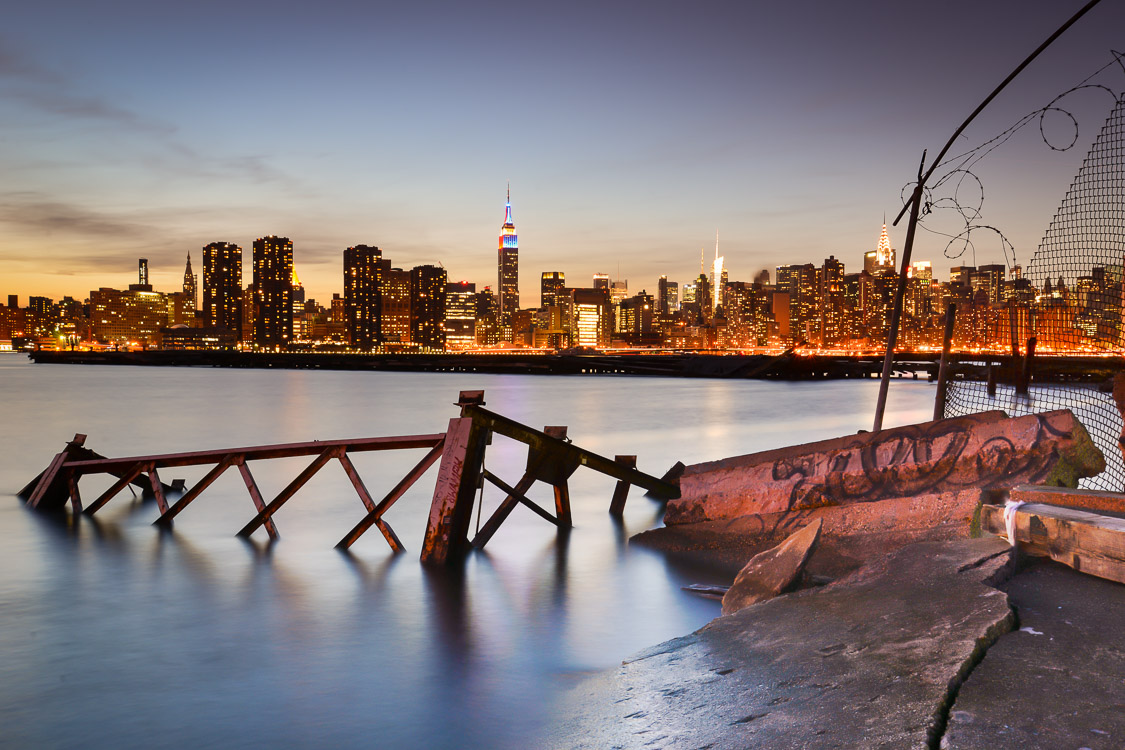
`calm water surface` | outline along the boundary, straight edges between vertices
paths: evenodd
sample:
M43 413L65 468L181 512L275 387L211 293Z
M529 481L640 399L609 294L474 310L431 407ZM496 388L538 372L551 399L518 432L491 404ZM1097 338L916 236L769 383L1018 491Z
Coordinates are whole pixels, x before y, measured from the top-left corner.
M633 489L622 525L606 515L615 480L582 468L570 480L575 528L565 543L538 516L518 507L484 551L456 570L430 572L418 563L436 466L385 516L409 550L395 557L373 528L345 556L332 547L366 512L335 462L324 469L275 516L282 538L271 546L261 529L249 543L234 534L255 512L237 472L229 471L178 517L174 533L164 535L151 526L159 511L125 491L92 518L69 524L28 512L15 495L76 432L88 433L87 446L108 456L122 456L320 439L443 432L461 389L484 389L489 408L535 427L566 423L574 443L604 455L638 454L640 470L659 475L678 460L690 463L869 429L878 385L873 381L798 383L606 377L505 376L33 365L20 355L0 355L0 498L0 632L0 746L18 748L281 747L534 748L560 692L649 645L693 631L720 613L718 604L680 591L687 582L720 582L709 571L675 568L655 553L626 546L627 537L660 523L660 507ZM421 450L352 457L373 496L383 495L422 456ZM934 387L918 380L892 383L887 426L930 419ZM486 454L486 467L512 483L521 475L527 449L498 436ZM266 496L279 492L308 462L308 458L253 463L254 475ZM164 471L163 480L201 478L205 467ZM110 482L84 478L83 497L93 499ZM550 488L536 486L528 495L552 507ZM486 515L503 498L491 487L483 497Z

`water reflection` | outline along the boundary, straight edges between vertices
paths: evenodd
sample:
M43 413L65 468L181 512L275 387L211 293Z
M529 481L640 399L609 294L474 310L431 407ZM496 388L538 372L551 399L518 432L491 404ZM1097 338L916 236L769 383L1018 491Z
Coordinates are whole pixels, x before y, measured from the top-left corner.
M707 573L628 544L628 537L659 522L662 508L634 487L620 521L607 514L615 481L582 468L569 481L575 529L563 533L525 508L517 508L485 548L456 568L432 570L417 562L432 490L433 469L392 508L389 519L409 553L394 556L376 531L344 554L332 546L361 516L362 508L343 472L318 474L278 515L283 539L234 537L254 510L238 475L229 471L178 517L172 533L152 527L156 505L123 494L92 518L31 514L16 500L0 506L0 742L17 747L107 746L144 748L171 736L181 746L529 747L573 675L611 667L640 649L696 629L718 614L718 604L680 591L684 583L715 582ZM678 460L692 463L867 428L874 383L802 384L644 379L102 368L36 366L0 357L10 423L25 429L0 435L0 490L22 487L76 430L89 434L89 446L106 455L132 455L300 440L437 432L446 428L458 390L485 389L490 408L531 425L567 423L573 442L603 455L637 454L641 469L659 475ZM358 456L357 468L374 494L393 485L420 454ZM488 468L504 478L523 474L526 451L499 439L487 455ZM931 388L892 388L891 415L930 410ZM254 469L265 495L285 485L308 461ZM148 411L143 423L125 415L119 405L141 401ZM551 489L536 485L528 496L550 509ZM483 504L490 509L503 499L489 493Z

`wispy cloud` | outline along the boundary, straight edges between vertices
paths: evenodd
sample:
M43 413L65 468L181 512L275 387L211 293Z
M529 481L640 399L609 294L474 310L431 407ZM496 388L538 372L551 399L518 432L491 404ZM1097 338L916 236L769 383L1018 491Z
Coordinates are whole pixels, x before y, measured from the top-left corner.
M29 55L18 49L10 40L0 37L0 81L5 84L5 94L10 100L19 101L38 111L51 115L107 122L138 130L159 133L170 133L175 131L174 126L143 117L104 98L78 93L74 82L58 72L41 66Z
M145 223L124 218L111 213L94 210L75 204L50 199L37 192L0 192L0 222L12 228L35 234L51 234L60 233L86 236L124 238L138 238L153 232L154 228Z

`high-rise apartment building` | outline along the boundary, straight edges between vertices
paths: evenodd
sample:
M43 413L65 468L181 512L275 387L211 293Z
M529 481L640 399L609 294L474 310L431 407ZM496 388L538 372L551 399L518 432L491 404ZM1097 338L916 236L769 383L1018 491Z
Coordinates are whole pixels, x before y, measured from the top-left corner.
M789 305L790 337L795 341L811 341L819 339L818 293L819 287L817 269L813 264L789 264L776 267L776 290L788 293Z
M205 325L224 328L234 332L241 341L243 312L242 265L242 249L236 244L224 242L216 242L203 247L203 312Z
M293 322L293 286L293 247L289 238L270 235L255 240L253 244L253 276L254 292L253 339L256 347L276 349L283 348L292 340Z
M476 345L487 347L494 346L500 342L499 319L499 311L497 299L490 287L486 288L475 295L476 335Z
M467 281L447 283L446 292L445 331L445 348L450 351L461 351L473 348L476 342L476 295L475 284Z
M505 216L498 243L498 295L501 338L505 341L513 341L513 315L519 304L518 273L518 240L512 216L509 187L505 211Z
M381 296L381 331L384 343L406 344L411 342L411 272L403 269L389 267L389 259L384 259Z
M572 344L576 346L596 348L608 345L611 333L612 319L608 289L602 288L572 290L572 309L573 321L571 326Z
M410 271L411 306L411 341L424 351L443 351L445 347L445 323L447 275L445 269L438 266L423 265L415 267Z
M364 350L374 349L381 344L383 258L379 248L362 244L345 249L343 263L345 316L349 341L352 347Z
M667 276L662 275L658 281L658 293L656 299L657 311L664 315L670 315L678 308L678 286L677 282L668 280Z
M820 271L820 332L823 345L832 345L844 339L845 328L844 321L845 296L844 291L844 264L831 255L824 263Z
M559 297L564 293L565 285L565 274L559 270L552 272L543 272L541 280L541 308L545 308L559 305Z

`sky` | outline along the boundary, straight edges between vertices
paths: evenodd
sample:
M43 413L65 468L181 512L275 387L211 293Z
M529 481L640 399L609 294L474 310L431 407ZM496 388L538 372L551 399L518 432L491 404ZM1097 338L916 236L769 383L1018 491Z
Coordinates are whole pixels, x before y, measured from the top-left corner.
M569 286L587 286L596 271L627 280L630 292L654 291L660 274L685 284L699 273L700 251L713 258L716 233L732 280L750 280L759 269L836 257L854 272L902 205L901 191L914 177L924 148L933 157L967 116L1008 73L1084 3L1067 0L950 0L940 3L839 0L549 3L433 2L154 2L45 0L6 7L0 49L0 294L86 297L90 290L135 283L137 258L148 257L152 283L159 292L180 289L187 253L200 274L202 245L223 240L243 246L247 284L251 242L269 233L292 238L296 270L308 294L323 304L342 289L342 250L354 244L376 244L397 268L439 262L453 279L496 286L496 246L509 183L519 246L521 303L537 306L540 272L564 271ZM1082 90L1062 102L1078 121L1077 139L1061 113L1046 117L1045 130L1056 146L1076 141L1068 152L1044 146L1037 119L973 167L984 195L980 222L998 228L1013 245L1006 254L993 232L974 233L974 247L961 257L946 258L947 234L961 229L952 219L931 216L915 244L914 260L931 260L939 279L954 265L1027 263L1114 100L1103 91ZM1125 51L1125 0L1103 0L1024 72L969 128L951 153L978 146L1109 64L1096 79L1120 94L1125 76L1110 50ZM906 220L889 230L896 249L904 243Z

